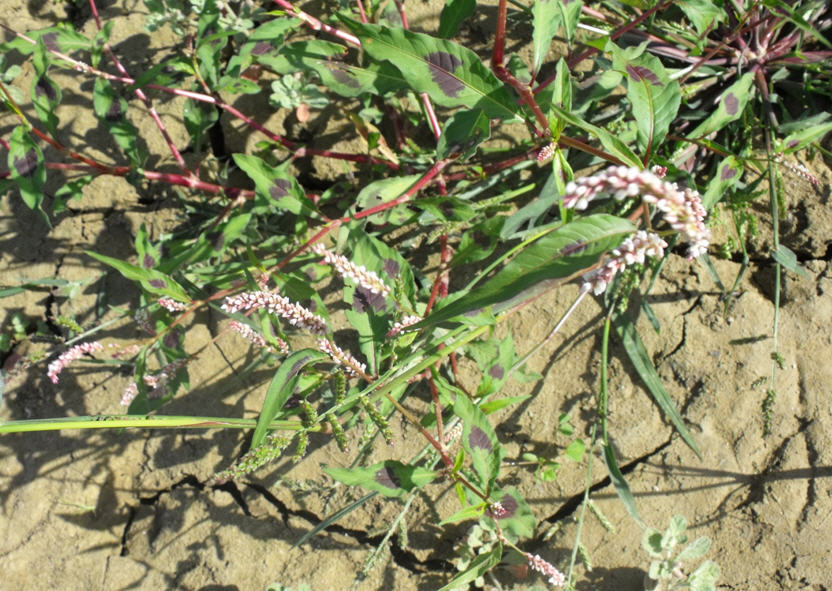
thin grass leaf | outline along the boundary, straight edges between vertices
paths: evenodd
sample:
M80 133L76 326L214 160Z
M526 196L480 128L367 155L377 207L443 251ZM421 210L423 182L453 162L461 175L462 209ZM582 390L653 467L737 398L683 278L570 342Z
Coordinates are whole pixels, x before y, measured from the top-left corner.
M656 402L688 446L689 446L700 459L701 455L674 403L667 392L632 322L626 314L619 314L614 316L614 324L626 351L631 361Z
M619 498L629 514L638 524L642 525L643 523L638 513L634 498L630 489L625 479L618 466L612 446L604 443L603 448L604 460L613 485Z
M794 252L782 244L779 244L776 250L772 251L772 257L780 264L788 270L802 277L807 277L807 273L800 265Z
M254 449L262 443L268 433L270 423L275 419L285 403L294 391L298 381L300 372L306 365L327 359L329 358L325 353L312 349L304 349L294 353L284 360L273 377L268 389L258 420L249 449Z
M320 521L317 525L307 532L297 541L291 547L296 548L325 529L361 506L379 494L380 493L374 491L367 494L349 505Z

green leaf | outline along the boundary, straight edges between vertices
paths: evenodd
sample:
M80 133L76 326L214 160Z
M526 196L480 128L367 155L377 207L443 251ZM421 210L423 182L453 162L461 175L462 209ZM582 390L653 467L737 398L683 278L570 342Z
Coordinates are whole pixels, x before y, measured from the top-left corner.
M258 61L261 56L267 55L275 52L282 44L286 33L300 25L301 20L288 17L283 17L267 21L250 32L237 53L230 59L225 71L226 75L232 77L239 77L249 66Z
M616 314L613 319L617 330L628 356L656 402L690 448L701 458L700 454L692 437L686 427L674 404L666 390L633 324L626 314Z
M775 153L789 154L801 150L811 143L822 138L832 130L832 122L828 122L820 125L808 125L803 129L791 133L785 137L782 141L778 142L775 148Z
M392 497L399 497L416 488L421 487L431 482L439 476L440 472L418 467L410 466L394 460L388 460L369 467L348 469L331 467L323 467L324 471L336 480L351 486L360 486L380 493L385 496Z
M48 226L49 222L41 208L43 197L43 188L46 178L46 171L42 152L22 124L14 129L9 139L9 152L7 158L7 163L11 179L17 184L24 202L30 209L38 211Z
M711 546L711 542L709 538L702 536L689 544L682 550L676 558L677 561L682 562L688 561L700 558L704 556Z
M185 99L183 106L183 119L185 127L191 138L191 144L197 152L201 152L206 138L206 132L217 122L219 115L215 106L205 102L192 99Z
M782 244L779 244L777 249L772 252L772 257L780 264L788 270L802 277L807 277L807 274L798 262L795 253Z
M572 442L567 447L564 451L564 453L567 457L576 462L580 462L586 450L586 445L582 439L577 439Z
M62 97L60 86L48 77L48 71L49 61L47 52L42 40L40 40L34 54L33 65L35 72L31 94L33 105L39 119L46 127L53 137L57 137L58 120L56 111Z
M685 14L691 22L699 35L703 34L715 22L723 22L726 18L726 14L724 10L709 0L677 0L675 3Z
M654 528L647 528L644 532L642 538L642 546L645 551L647 551L650 556L656 558L661 557L663 552L663 537L661 532Z
M500 444L492 426L482 411L465 396L457 396L454 406L454 412L463 422L462 446L472 459L473 466L482 487L488 491L499 474L502 460L505 455L505 450Z
M91 41L71 28L71 24L67 23L58 26L27 32L26 36L37 42L42 41L48 50L69 54L73 52L90 49ZM36 45L21 38L16 38L11 41L0 45L0 53L7 53L12 50L17 50L26 57L35 51Z
M521 395L519 396L502 398L494 400L488 401L480 405L480 410L486 415L490 414L508 406L522 402L528 399L532 395Z
M56 214L60 213L66 209L66 202L71 199L78 201L82 198L82 189L96 178L92 175L85 175L67 182L59 188L55 195L53 203L53 213Z
M268 433L270 423L276 418L286 402L294 391L302 369L307 365L328 359L327 355L323 352L311 349L304 349L293 353L283 361L273 377L268 389L258 420L249 449L254 449L262 443Z
M714 562L709 560L704 562L688 577L688 581L691 591L713 591L715 588L715 584L720 574L720 567Z
M474 559L466 570L458 574L446 585L442 587L439 591L448 591L464 586L467 588L468 584L474 581L493 568L498 564L502 555L502 544L497 544L489 551L479 555Z
M461 110L455 113L446 123L437 144L437 157L443 159L457 155L461 161L466 160L475 153L478 145L490 137L490 126L489 119L481 109L474 110Z
M709 211L715 204L719 202L728 190L736 186L740 180L743 172L743 165L735 156L730 155L721 162L716 173L710 181L702 198L703 207Z
M482 503L475 505L471 505L462 509L449 517L439 522L440 526L451 523L455 523L461 521L469 519L477 519L484 514L486 507L486 503Z
M87 255L114 268L127 279L140 282L143 288L150 293L168 296L182 302L188 302L190 298L182 287L169 276L155 269L145 269L118 259L113 258L90 251L84 251Z
M638 513L634 498L626 481L618 466L613 449L610 445L604 444L603 447L604 458L611 480L616 491L625 508L630 515L638 524L643 524Z
M472 51L452 42L409 31L359 23L338 15L359 38L366 53L376 60L389 61L397 67L413 90L427 93L439 106L481 108L489 118L515 120L522 115L516 100L508 90L480 60Z
M254 182L258 196L267 203L272 204L278 208L297 214L303 213L305 216L318 217L313 205L306 197L296 179L287 172L289 161L279 166L273 167L257 156L248 154L234 153L233 157L234 161Z
M660 60L655 56L643 53L645 45L623 50L610 41L605 48L613 55L613 67L624 75L627 81L627 96L632 106L633 116L637 124L639 149L644 153L652 153L663 141L678 111L681 101L681 90L678 82L670 79Z
M109 82L102 78L96 78L93 89L93 100L94 110L101 123L109 130L118 145L129 159L134 167L141 168L147 157L147 153L143 143L139 141L137 129L127 118L127 101L120 96Z
M590 123L585 121L555 104L551 104L551 108L556 114L568 123L585 131L598 138L604 148L624 164L631 167L641 168L641 163L639 159L626 144L609 132Z
M565 25L565 36L570 46L576 30L583 2L576 0L567 3L562 0L539 0L532 3L533 33L533 71L538 72L549 51L552 40L560 28Z
M566 278L595 264L603 253L618 246L625 237L635 231L635 226L628 220L605 214L595 214L569 223L540 237L523 250L491 279L480 287L437 309L417 326L422 327L436 324L487 306L494 306L495 313L510 306L514 298L529 296L526 292L546 280Z
M717 107L709 116L686 136L691 139L699 139L721 129L741 116L750 96L749 91L753 82L753 74L748 72L722 93Z
M355 200L356 212L366 210L392 201L404 194L420 177L420 175L405 176L388 178L373 182L365 186L359 193ZM408 221L412 216L406 205L399 205L369 216L367 220L374 224L382 224L389 223L395 225L400 225Z
M454 36L457 32L461 23L473 14L476 7L476 0L446 0L445 5L441 12L438 33L439 37L446 39Z

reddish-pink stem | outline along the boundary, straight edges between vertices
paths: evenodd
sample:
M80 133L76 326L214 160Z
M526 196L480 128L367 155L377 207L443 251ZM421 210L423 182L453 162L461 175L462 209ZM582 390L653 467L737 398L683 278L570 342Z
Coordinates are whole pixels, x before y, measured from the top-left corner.
M492 52L492 69L502 68L504 61L504 55L506 28L507 8L507 0L499 0L494 45Z
M289 2L285 0L274 0L274 2L286 10L290 14L302 20L315 31L323 31L336 37L346 42L355 46L360 46L361 44L359 39L353 35L326 24L318 19L299 9L298 9Z
M356 0L356 2L358 9L361 22L366 24L368 21L362 0Z

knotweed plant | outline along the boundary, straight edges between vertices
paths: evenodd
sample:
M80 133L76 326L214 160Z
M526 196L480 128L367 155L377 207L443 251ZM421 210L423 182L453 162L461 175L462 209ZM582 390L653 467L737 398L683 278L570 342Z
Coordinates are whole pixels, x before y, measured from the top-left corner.
M246 2L146 0L149 32L169 26L183 42L146 71L130 72L108 40L112 30L89 1L98 33L91 38L63 25L30 32L8 27L0 55L0 92L12 130L0 139L8 164L0 188L52 223L99 176L121 177L144 197L167 190L186 223L160 232L135 228L135 256L125 261L106 252L87 252L91 264L103 264L136 284L138 294L130 314L144 337L113 347L99 327L82 327L63 317L37 333L15 330L14 340L47 339L53 346L44 357L17 360L61 387L60 376L84 363L116 365L132 376L111 415L7 421L0 432L81 428L220 428L249 430L243 452L212 478L213 485L238 479L289 454L302 463L312 433L330 435L344 460L323 470L334 481L399 501L402 510L363 570L371 569L417 497L448 486L457 492L458 511L441 517L441 525L469 521L490 537L456 572L445 573L449 589L492 575L507 561L554 587L575 586L578 538L569 564L547 561L530 504L506 478L506 451L491 414L520 401L501 394L508 379L526 376L526 361L567 322L564 316L543 342L518 356L511 337L498 337L496 328L524 304L576 278L581 284L577 302L596 295L606 308L597 419L589 430L589 444L576 436L563 446L564 455L591 468L599 447L623 502L638 520L637 508L616 463L607 432L606 350L613 324L659 406L688 445L697 448L655 371L625 308L639 276L677 253L697 264L709 251L708 215L725 184L673 154L703 142L676 118L687 92L682 73L641 47L618 46L615 40L670 4L660 4L610 32L595 27L604 12L556 0L511 8L499 0L493 45L476 53L453 39L479 8L474 3L448 2L436 31L412 32L403 2L342 2L334 13L314 15L285 0L268 9ZM166 415L166 403L189 396L189 367L204 350L187 348L180 332L207 309L220 316L213 339L235 339L271 377L257 418ZM57 73L74 80L118 152L120 163L104 162L84 149L66 129ZM508 17L532 21L531 63L505 53ZM154 105L173 96L180 98L187 139L175 139ZM338 149L317 132L341 112L350 149ZM557 461L527 453L523 461L545 484L557 478ZM168 150L151 155L135 121L146 117ZM249 151L219 138L230 125L257 137ZM625 91L629 108L604 121L592 116ZM578 84L585 59L610 72L602 81ZM481 376L477 384L466 383L458 369L461 356L470 357ZM314 163L326 161L343 173L328 181L316 177ZM28 60L35 78L22 89L14 61ZM551 51L555 36L566 39L570 54L556 57ZM389 446L384 461L367 460L382 440ZM237 105L244 96L265 111L243 112ZM282 129L264 124L273 110L282 116ZM565 413L557 430L573 437ZM398 426L408 424L408 446ZM513 141L491 143L492 133ZM46 197L53 181L62 189ZM731 108L726 94L719 109Z

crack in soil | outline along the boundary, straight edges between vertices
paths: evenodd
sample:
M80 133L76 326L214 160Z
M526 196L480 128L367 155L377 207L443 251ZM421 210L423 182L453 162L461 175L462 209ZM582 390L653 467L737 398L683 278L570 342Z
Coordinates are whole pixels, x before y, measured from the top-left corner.
M165 495L184 485L203 492L206 488L212 491L218 490L228 493L248 518L259 519L253 516L238 485L232 481L210 486L205 484L192 475L187 475L167 488L157 491L151 495L139 498L139 505L130 507L121 538L120 556L128 556L127 542L140 505L153 506ZM433 558L422 560L391 538L389 542L390 553L396 565L416 574L439 571L456 572L454 565L446 560ZM248 482L246 488L255 492L272 505L280 512L283 523L288 526L290 517L297 517L306 521L313 526L319 525L324 519L309 510L290 508L273 494L264 486ZM359 544L376 547L383 543L384 535L369 535L366 531L348 528L337 524L331 524L322 531L343 535L352 539Z

